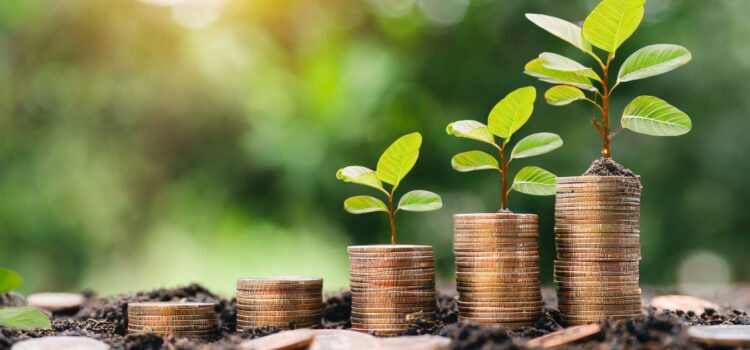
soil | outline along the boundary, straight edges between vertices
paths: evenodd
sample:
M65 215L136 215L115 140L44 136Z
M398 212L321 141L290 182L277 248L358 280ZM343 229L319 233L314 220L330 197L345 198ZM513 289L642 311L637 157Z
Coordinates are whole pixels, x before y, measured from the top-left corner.
M634 172L618 163L610 158L606 158L602 157L594 161L586 172L581 175L586 176L620 176L631 177L636 178L637 176Z
M244 340L280 332L277 328L267 327L235 332L234 316L236 311L234 300L220 298L203 287L195 284L173 289L165 289L106 297L100 297L90 291L85 292L87 300L83 307L74 315L52 314L52 329L23 331L0 326L0 349L9 349L13 343L30 338L54 335L74 335L91 337L108 343L115 349L233 349ZM606 348L635 348L650 349L673 348L700 348L686 337L685 329L691 325L736 324L750 325L750 316L745 312L728 308L718 311L710 309L700 315L690 312L658 311L652 308L644 308L644 318L624 321L602 323L602 332L585 340L566 347L571 348L597 349ZM457 302L453 295L441 292L437 301L436 320L414 320L405 335L428 334L442 335L453 339L453 349L521 349L525 340L549 333L566 327L558 311L550 306L555 303L554 291L545 288L544 294L546 305L542 316L532 327L516 331L498 327L489 327L470 322L458 322ZM151 334L125 334L127 302L135 301L180 301L216 302L220 332L212 339L200 341L183 338L161 337ZM346 329L350 327L351 295L347 290L329 294L324 302L322 328ZM7 306L18 298L0 295L0 306Z

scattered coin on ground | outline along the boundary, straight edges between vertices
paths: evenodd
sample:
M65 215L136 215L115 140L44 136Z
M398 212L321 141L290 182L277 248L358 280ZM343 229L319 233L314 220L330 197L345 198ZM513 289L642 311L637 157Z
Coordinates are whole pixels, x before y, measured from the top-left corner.
M85 298L83 295L74 293L36 293L28 296L27 299L28 306L42 309L50 311L55 311L77 309L85 302Z
M691 311L700 315L707 309L719 310L719 305L710 301L700 298L682 295L661 295L653 298L650 305L655 308L661 310L681 310L687 312Z
M36 338L18 342L11 347L11 350L59 350L63 349L68 350L106 350L111 349L109 345L98 340L81 336L49 336L47 337Z
M549 348L574 342L585 338L600 332L602 329L598 323L576 326L564 329L532 339L524 343L524 346L531 348Z
M694 326L689 328L687 332L690 339L701 344L711 346L738 347L746 347L750 346L750 325L714 325L712 326Z

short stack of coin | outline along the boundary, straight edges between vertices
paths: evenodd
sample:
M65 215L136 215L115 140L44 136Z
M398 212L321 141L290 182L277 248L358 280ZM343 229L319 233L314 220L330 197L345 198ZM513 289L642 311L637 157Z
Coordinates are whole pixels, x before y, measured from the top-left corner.
M215 334L217 327L216 303L186 302L142 302L142 303L128 303L128 333L153 333L164 336L169 335L179 337L205 338Z
M641 184L639 178L619 177L580 176L580 177L557 178L556 213L555 231L556 235L557 259L555 265L555 282L558 292L558 305L564 319L570 324L583 324L610 319L625 319L642 316L641 293L639 286L640 236L640 204Z
M259 327L272 326L282 329L291 329L311 327L319 325L321 321L322 307L322 279L316 278L294 277L277 277L273 278L247 279L239 279L237 283L237 294L236 298L237 314L237 329L242 330Z
M393 336L406 332L412 319L433 320L436 312L436 299L433 250L431 246L405 245L348 246L350 265L350 287L352 295L352 308L351 317L352 329L374 334L378 336Z
M532 325L541 316L542 306L542 298L539 279L538 230L537 214L496 213L486 214L454 214L454 251L456 266L459 318L482 323L494 324L512 328L520 328Z

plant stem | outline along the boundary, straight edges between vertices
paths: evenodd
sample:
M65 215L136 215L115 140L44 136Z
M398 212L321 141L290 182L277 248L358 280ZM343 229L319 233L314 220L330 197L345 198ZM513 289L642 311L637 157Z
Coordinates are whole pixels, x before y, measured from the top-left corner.
M499 148L501 159L501 171L500 169L502 180L502 186L501 191L502 205L501 209L503 210L507 209L507 164L505 158L504 149L506 144L504 143L502 148Z
M602 136L603 146L602 155L606 158L611 158L611 151L609 133L609 113L610 93L608 85L608 69L612 59L612 54L610 53L607 58L606 64L603 68L602 88L603 90L601 95L602 99L602 126L597 126Z
M391 244L394 245L396 244L395 237L395 226L394 219L395 213L393 210L393 192L392 192L388 195L389 205L389 214L390 224L391 240Z

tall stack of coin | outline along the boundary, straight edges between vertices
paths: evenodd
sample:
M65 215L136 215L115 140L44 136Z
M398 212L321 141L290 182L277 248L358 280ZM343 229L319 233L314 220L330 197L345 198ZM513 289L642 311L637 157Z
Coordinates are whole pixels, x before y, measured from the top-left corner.
M532 325L541 316L542 300L539 277L538 233L537 215L506 213L501 212L484 214L454 214L454 251L456 266L459 318L513 328L520 328Z
M582 176L557 179L556 214L555 232L556 236L557 258L555 265L555 284L557 288L559 308L564 319L570 324L582 324L611 319L626 319L642 315L641 292L639 287L640 235L640 204L641 184L639 178L627 177L616 177Z
M288 329L312 327L320 324L322 311L322 279L316 278L294 277L276 277L274 278L246 279L239 279L237 283L237 294L236 298L237 314L237 330L243 330L257 327L272 326L282 329Z
M433 250L431 246L403 245L348 246L350 265L350 287L352 295L352 308L351 317L352 329L374 334L378 336L395 336L407 330L411 319L434 320L436 305L436 300Z
M155 333L159 335L167 335L183 337L205 338L215 333L217 325L216 304L212 303L186 302L142 302L142 303L128 303L128 333Z

